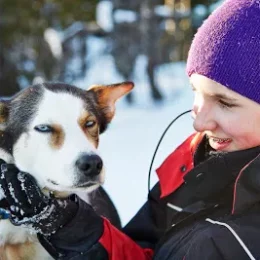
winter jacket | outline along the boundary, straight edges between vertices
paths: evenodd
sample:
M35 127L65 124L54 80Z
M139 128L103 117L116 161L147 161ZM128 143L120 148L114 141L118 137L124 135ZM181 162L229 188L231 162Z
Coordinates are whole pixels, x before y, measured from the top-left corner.
M64 253L60 259L73 259L77 260L86 259L133 260L146 260L150 259L161 260L171 259L178 260L199 260L208 259L213 260L222 259L229 260L260 259L260 248L259 243L260 227L260 158L258 158L260 147L235 152L219 153L212 151L209 147L206 137L200 134L195 134L191 136L170 155L157 170L159 181L154 187L148 196L147 202L143 206L122 231L117 229L105 218L102 225L96 225L89 223L84 223L84 210L80 210L70 225L64 227L48 240L49 246L44 245L47 250L51 247Z

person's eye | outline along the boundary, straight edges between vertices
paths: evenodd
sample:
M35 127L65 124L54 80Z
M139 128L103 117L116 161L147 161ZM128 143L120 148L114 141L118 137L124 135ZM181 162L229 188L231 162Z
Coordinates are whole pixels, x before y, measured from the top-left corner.
M224 108L228 108L226 109L231 108L237 106L234 104L232 104L222 100L220 100L218 101L221 107Z

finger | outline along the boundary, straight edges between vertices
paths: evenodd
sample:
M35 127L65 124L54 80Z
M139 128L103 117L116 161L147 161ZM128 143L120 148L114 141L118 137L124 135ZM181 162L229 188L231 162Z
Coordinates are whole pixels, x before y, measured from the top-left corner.
M1 190L9 205L14 205L15 203L14 199L13 198L10 193L7 182L5 176L5 175L7 171L7 166L6 164L2 164L1 167L0 185Z
M18 201L13 195L13 188L11 184L7 182L6 178L6 174L10 173L9 172L7 164L2 164L1 167L1 176L0 180L1 184L0 183L1 187L4 196L9 206L8 207L11 213L20 216L20 209L18 206L19 202Z
M25 211L28 209L26 208L30 208L30 205L28 201L27 195L23 189L22 188L21 182L18 179L18 177L19 169L14 166L15 165L7 164L7 170L4 174L7 184L9 191L11 196L14 201L14 205L21 208Z
M31 205L35 205L39 208L42 208L42 204L46 204L48 200L48 198L43 194L36 181L34 177L27 173L21 172L18 174L18 178L22 184L24 190L27 196L29 201L30 201Z

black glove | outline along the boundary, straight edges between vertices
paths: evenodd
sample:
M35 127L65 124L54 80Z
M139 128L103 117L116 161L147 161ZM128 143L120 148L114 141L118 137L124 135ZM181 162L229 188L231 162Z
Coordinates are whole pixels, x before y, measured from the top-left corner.
M13 225L22 225L32 229L37 233L46 236L48 236L54 233L60 228L67 223L76 215L78 208L78 204L74 201L70 199L60 199L50 198L43 194L33 177L27 173L21 172L12 164L1 164L1 168L0 187L10 207L9 208L11 215L10 220Z

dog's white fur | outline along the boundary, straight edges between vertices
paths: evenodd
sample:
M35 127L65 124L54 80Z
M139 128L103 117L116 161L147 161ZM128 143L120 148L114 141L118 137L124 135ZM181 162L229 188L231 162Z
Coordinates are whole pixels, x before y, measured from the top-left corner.
M73 187L75 183L78 173L74 165L81 153L88 153L99 154L92 141L88 140L80 127L77 123L77 119L80 118L85 110L83 101L78 98L67 93L55 93L47 90L44 94L43 98L39 105L40 108L36 116L29 126L30 131L21 135L14 147L13 155L18 168L25 172L28 172L35 177L42 187L49 187L47 188L63 191L74 191ZM34 126L44 124L51 124L58 123L65 132L65 141L60 150L53 150L48 143L48 135L39 133L34 130ZM104 170L101 171L103 172L99 175L100 183L104 183ZM60 184L58 186L54 186L46 180L50 179ZM60 109L53 110L56 106ZM90 188L95 189L97 185ZM64 114L59 114L61 110ZM29 153L31 149L34 153ZM54 162L50 167L50 162ZM27 153L23 152L26 148Z
M55 92L45 89L43 94L37 105L37 111L27 127L27 131L21 134L13 145L13 154L11 155L0 147L0 158L10 163L14 162L21 171L27 172L35 177L41 188L47 187L48 189L68 193L74 193L78 192L79 196L87 200L86 192L92 191L104 182L104 168L100 173L94 185L88 188L77 188L76 186L78 179L78 172L75 166L76 161L82 153L95 154L99 154L95 144L91 138L87 138L78 123L78 119L82 117L84 112L86 112L86 105L82 99L68 92ZM44 249L38 241L36 235L33 231L26 228L13 226L8 220L0 220L0 260L14 260L7 257L6 254L5 246L9 244L14 245L24 245L22 252L18 250L15 256L16 260L24 259L24 252L26 252L27 242L32 243L33 247L33 254L26 260L39 259L53 259ZM54 149L50 147L48 134L35 131L34 127L43 124L58 124L64 131L65 137L62 146L58 149ZM122 92L111 96L111 105L118 98L130 91L134 85L129 85L118 90ZM59 185L52 184L49 180L53 181ZM4 196L0 194L0 199Z

